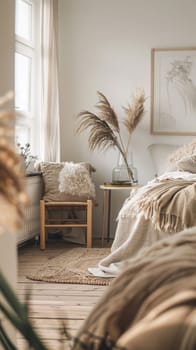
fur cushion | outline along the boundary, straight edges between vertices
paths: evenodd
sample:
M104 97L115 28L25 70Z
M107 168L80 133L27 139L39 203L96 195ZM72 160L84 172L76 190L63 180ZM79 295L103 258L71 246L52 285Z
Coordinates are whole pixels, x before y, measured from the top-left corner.
M92 182L91 172L96 170L89 164L85 163L61 162L57 163L53 162L40 162L37 166L37 170L42 172L44 188L44 193L43 198L47 201L81 201L95 198L95 189L93 181Z
M179 148L174 152L170 155L169 160L170 165L173 171L174 170L178 170L178 162L182 160L184 158L190 156L194 154L196 154L196 139L190 142L191 143L186 144Z
M185 157L178 161L176 165L177 165L178 170L191 172L192 173L196 173L196 152L195 154L188 156Z
M59 191L62 193L68 194L69 195L82 197L87 198L94 198L95 196L95 188L91 178L89 174L89 172L84 164L75 163L71 162L65 162L64 166L60 172L59 175Z

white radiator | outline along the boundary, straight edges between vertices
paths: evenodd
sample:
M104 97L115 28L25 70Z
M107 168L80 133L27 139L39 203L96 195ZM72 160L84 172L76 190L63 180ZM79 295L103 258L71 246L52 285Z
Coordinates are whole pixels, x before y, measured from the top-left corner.
M35 175L33 176L27 176L26 179L26 189L27 193L30 203L29 207L25 209L25 218L24 225L22 229L19 233L17 239L17 243L20 244L30 239L39 235L40 227L39 203L41 197L42 191L42 180L41 175Z

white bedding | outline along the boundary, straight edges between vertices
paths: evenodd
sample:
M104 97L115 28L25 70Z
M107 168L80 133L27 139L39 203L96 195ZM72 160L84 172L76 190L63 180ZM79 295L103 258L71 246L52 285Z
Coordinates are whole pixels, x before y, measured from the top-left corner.
M151 245L155 242L172 234L172 232L168 233L155 229L151 220L145 218L141 211L133 214L131 210L132 204L135 200L142 196L144 192L153 186L156 186L157 179L154 179L137 191L134 195L129 197L125 202L118 215L118 223L114 241L111 248L111 253L107 257L100 261L96 268L89 267L89 272L96 276L105 277L116 277L126 266L128 260L142 253L142 249ZM159 180L166 179L184 179L190 181L196 181L196 175L188 172L176 171L174 172L169 172L162 175L158 178Z

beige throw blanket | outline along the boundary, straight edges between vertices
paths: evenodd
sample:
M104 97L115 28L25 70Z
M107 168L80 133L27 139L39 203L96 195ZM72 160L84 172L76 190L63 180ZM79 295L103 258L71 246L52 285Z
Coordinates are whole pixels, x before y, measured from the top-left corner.
M196 210L196 182L179 179L166 179L159 181L145 191L145 192L138 200L134 202L130 208L133 214L139 212L143 213L144 217L151 220L155 228L156 229L168 232L178 232L186 228L194 226L195 222Z
M107 257L100 261L97 267L89 267L89 272L96 276L105 277L117 276L127 265L127 261L140 254L140 251L145 247L150 246L154 243L184 229L196 225L196 174L181 172L171 172L163 175L144 186L134 193L126 200L119 213L117 227L114 241L111 248L111 252Z
M127 269L122 272L107 289L105 293L88 318L78 334L73 345L73 350L92 349L96 350L107 349L150 350L191 350L196 349L196 227L182 232L161 241L157 242L150 247L142 251L140 256L127 262Z

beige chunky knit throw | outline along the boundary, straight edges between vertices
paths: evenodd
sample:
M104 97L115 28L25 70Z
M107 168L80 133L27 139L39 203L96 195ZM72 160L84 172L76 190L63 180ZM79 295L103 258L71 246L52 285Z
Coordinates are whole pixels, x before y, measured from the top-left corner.
M131 209L134 213L138 212L142 212L145 218L151 220L154 225L155 229L162 231L171 232L177 232L190 227L194 226L195 222L196 212L196 181L189 181L181 179L165 179L160 181L153 186L147 189L147 190L137 201L133 202Z
M150 350L191 350L196 349L196 227L194 227L174 235L168 238L153 244L150 248L146 248L140 256L128 262L127 269L118 277L117 277L107 289L105 293L84 324L77 336L73 346L73 350L90 349L96 350L107 349Z

